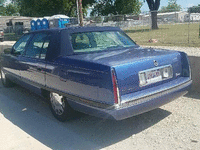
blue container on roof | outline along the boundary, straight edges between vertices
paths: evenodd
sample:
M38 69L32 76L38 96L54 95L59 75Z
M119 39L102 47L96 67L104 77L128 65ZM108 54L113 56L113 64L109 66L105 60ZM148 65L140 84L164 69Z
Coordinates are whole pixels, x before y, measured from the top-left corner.
M65 28L67 25L68 24L70 23L70 18L68 16L62 15L55 15L50 18L49 19L49 28Z
M49 27L49 17L46 17L42 19L42 29L48 29Z
M61 28L65 28L67 24L69 24L70 23L69 18L61 18L58 20L58 24L60 25L57 25Z
M30 23L31 25L31 31L33 31L37 30L37 25L36 20L38 19L32 19Z
M42 19L38 18L36 22L37 24L37 30L41 30L42 28Z

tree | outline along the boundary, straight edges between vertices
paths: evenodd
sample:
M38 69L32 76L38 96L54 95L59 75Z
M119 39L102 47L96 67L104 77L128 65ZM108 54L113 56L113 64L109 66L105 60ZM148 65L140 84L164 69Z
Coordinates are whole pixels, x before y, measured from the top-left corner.
M199 6L193 6L188 8L188 12L191 13L200 13L200 4L197 5Z
M95 1L97 2L95 3L90 15L95 16L105 16L109 14L115 14L114 11L115 13L114 9L115 11L114 5L114 1L112 0L97 0L99 1Z
M154 29L158 29L157 20L157 14L160 4L160 0L154 0L156 1L152 0L146 0L146 1L151 12L151 17L152 23L151 28Z
M13 4L15 3L10 3L7 5L3 4L5 3L5 0L1 1L3 2L2 6L0 6L0 15L5 16L14 16L19 14L19 10L17 6L18 5Z
M163 6L160 11L161 12L172 12L179 11L183 8L180 7L182 6L177 4L177 0L168 0L168 5L167 6Z
M20 8L19 13L20 11L20 15L27 16L36 17L51 16L57 14L65 14L68 16L76 16L76 0L27 0L11 0L16 2ZM95 0L87 0L83 1L83 8L87 8L87 5L91 4L95 2Z
M135 14L139 15L141 11L140 10L140 9L142 5L142 3L138 0L124 0L126 1L122 0L116 0L115 3L115 8L116 14Z
M4 5L3 4L5 3L5 0L0 0L0 7Z
M6 5L5 10L5 15L8 16L14 16L19 14L18 7L16 5L9 3L11 4Z
M4 6L5 0L0 0L0 16L5 16L5 7Z
M97 0L95 4L93 9L92 10L91 15L94 16L106 16L110 14L118 15L119 14L138 14L140 13L141 3L139 0L107 0Z
M5 16L5 7L1 6L0 7L0 16Z

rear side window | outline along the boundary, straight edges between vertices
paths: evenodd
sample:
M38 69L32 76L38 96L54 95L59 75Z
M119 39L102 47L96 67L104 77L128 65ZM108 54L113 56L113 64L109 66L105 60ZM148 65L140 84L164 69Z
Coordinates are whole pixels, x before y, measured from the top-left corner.
M33 38L27 47L26 51L25 56L34 58L45 59L46 57L46 53L49 45L50 39L50 34L42 33L37 33L39 34L35 34Z

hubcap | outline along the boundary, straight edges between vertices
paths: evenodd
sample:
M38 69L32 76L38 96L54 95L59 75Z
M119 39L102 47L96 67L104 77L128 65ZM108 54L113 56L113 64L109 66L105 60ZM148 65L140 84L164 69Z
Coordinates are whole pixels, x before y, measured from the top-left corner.
M62 95L61 97L59 94L52 92L50 94L50 101L53 109L57 115L62 115L64 112L65 107L65 103Z

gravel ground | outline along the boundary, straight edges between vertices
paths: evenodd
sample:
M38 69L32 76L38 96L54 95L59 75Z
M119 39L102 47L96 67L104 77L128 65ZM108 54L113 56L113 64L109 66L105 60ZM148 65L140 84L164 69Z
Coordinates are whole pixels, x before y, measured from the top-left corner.
M192 56L200 56L200 46L199 48L197 47L182 47L170 46L172 47L166 46L150 46L153 48L165 49L174 50L183 51L189 55ZM141 46L144 47L151 47L149 46Z
M200 114L200 100L195 98L191 98L192 94L188 97L183 97L176 100L160 108L163 110L160 112L149 112L152 116L144 120L145 124L153 124L148 128L144 129L141 133L133 134L130 138L125 140L121 142L124 146L128 148L132 147L132 149L137 150L154 150L158 149L163 150L190 150L200 150L200 118L199 120ZM153 121L162 116L162 113L170 113L166 117L156 123ZM120 148L116 144L116 149ZM113 149L111 145L111 149ZM161 112L166 111L168 112Z
M44 150L49 149L57 149L61 150L70 149L88 149L122 150L120 149L129 150L200 150L200 94L193 92L172 102L152 111L121 121L106 120L86 115L83 115L71 121L63 123L58 122L51 114L49 110L48 105L44 103L40 97L18 86L11 88L4 88L0 82L0 145L2 150L25 149L32 149L36 150L40 149ZM190 55L199 56L198 52L199 48L161 47L155 47L158 48L171 49L185 51Z
M47 104L44 103L40 97L19 86L16 86L12 88L4 88L0 82L0 144L2 150L21 149L45 150L50 149L68 150L82 149L86 150L93 149L116 150L195 150L200 150L200 97L198 93L191 93L159 108L149 112L127 119L120 121L106 120L86 115L83 115L73 120L63 123L57 121L52 115Z
M12 45L17 41L3 41L5 42L0 42L0 45Z

